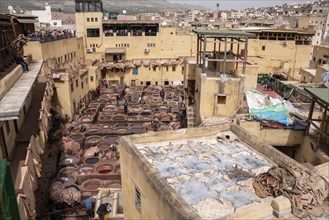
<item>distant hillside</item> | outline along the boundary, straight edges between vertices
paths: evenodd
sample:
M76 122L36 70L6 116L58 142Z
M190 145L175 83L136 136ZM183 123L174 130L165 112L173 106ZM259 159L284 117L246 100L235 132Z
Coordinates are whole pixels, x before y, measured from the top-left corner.
M178 9L188 9L192 8L197 9L205 9L201 6L190 5L184 4L172 4L165 0L103 0L103 7L108 11L119 12L125 9L128 13L145 12L155 12L167 10ZM74 12L75 10L74 4L75 6L74 0L11 0L5 1L0 0L0 6L1 12L8 12L7 8L9 5L14 6L16 10L39 10L44 8L45 2L52 6L52 9L58 10L59 9L63 11L70 12Z

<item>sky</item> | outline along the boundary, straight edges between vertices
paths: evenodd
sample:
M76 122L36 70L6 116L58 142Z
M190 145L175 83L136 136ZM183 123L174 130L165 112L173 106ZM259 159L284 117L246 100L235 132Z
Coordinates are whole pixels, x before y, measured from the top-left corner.
M255 0L251 1L247 0L167 0L170 2L174 3L178 3L194 5L200 5L206 8L212 9L213 10L217 10L216 6L218 2L219 4L219 10L238 9L242 9L250 7L264 7L269 6L282 5L286 3L295 3L312 2L309 0L279 0L275 1L267 0Z

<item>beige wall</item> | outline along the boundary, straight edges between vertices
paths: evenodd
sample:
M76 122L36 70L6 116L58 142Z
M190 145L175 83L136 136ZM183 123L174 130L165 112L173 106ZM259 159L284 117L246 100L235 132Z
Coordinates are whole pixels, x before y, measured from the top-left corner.
M326 153L319 149L315 152L312 149L310 139L307 135L302 141L302 143L294 159L299 162L301 163L305 163L307 162L311 163L315 165L322 164L328 162L329 162L329 157Z
M76 62L84 59L83 42L82 38L73 37L75 38L70 38L53 41L42 43L38 41L29 41L27 46L25 48L25 54L31 54L34 59L44 59L44 64L41 73L44 74L48 74L48 69L60 69L68 67L71 62Z
M132 68L129 68L125 69L125 72L119 72L115 73L113 69L113 72L109 69L106 74L106 79L109 80L120 82L120 78L124 76L124 84L131 85L132 81L135 81L136 85L146 85L146 82L149 81L151 82L151 85L156 85L156 81L159 85L164 85L164 81L168 81L170 85L172 82L177 80L179 81L183 81L184 77L182 70L184 64L180 64L175 66L175 71L172 66L167 67L163 66L158 66L155 72L150 64L150 67L146 67L142 65L138 68L138 74L136 75L135 76L132 72Z
M127 152L125 146L120 149L120 157L121 173L123 196L123 207L125 211L124 215L125 219L177 219L177 216L174 215L172 211L173 210L166 200L166 192L158 192L155 190L147 179L147 173L145 173L141 166L137 165L136 161L137 161L131 153L132 152ZM141 212L139 212L135 205L135 186L139 189L141 196ZM121 142L119 146L122 146Z
M20 131L23 124L26 118L26 115L28 112L32 103L32 99L33 95L32 90L34 91L35 85L36 84L34 84L26 99L25 103L21 110L19 114L19 119L16 120L18 132L16 132L14 122L15 124L14 120L9 120L8 122L9 126L9 130L7 130L5 123L4 121L3 124L2 123L0 130L3 129L4 137L3 137L6 147L7 145L7 150L9 159L11 158L14 152L15 148L15 143L17 135ZM0 158L3 156L4 152L1 152L0 153ZM1 148L5 146L1 146L0 147L0 152ZM25 108L25 112L24 114L24 110ZM0 144L2 143L0 140Z
M287 45L285 46L282 41L270 40L266 40L250 39L248 47L248 61L257 64L259 67L259 73L265 73L284 72L288 73L290 79L299 79L299 72L300 68L307 68L312 48L312 45L296 45L294 41L287 41ZM265 46L265 50L261 50L263 46Z
M240 78L228 78L224 84L219 77L214 78L210 77L208 78L206 74L202 74L200 68L197 68L196 75L196 85L199 91L195 93L196 112L199 117L199 123L204 117L217 116L228 116L232 114L237 109L240 104L239 102L239 98L241 94L239 96L240 82ZM226 96L226 104L219 104L217 94L221 95Z
M86 73L86 74L75 77L67 81L60 81L56 80L55 83L56 93L58 98L57 103L61 107L63 115L64 114L66 114L72 118L76 110L77 111L78 110L80 101L85 102L87 105L89 102L89 84L90 78L88 73ZM71 84L73 84L73 91L71 91ZM83 87L82 89L82 85L83 83Z
M271 129L269 128L261 129L261 126L259 122L254 122L240 121L239 119L238 123L241 127L246 129L249 132L254 135L260 140L265 143L268 144L276 146L292 146L301 144L304 138L304 131L287 130L281 129Z
M319 65L325 64L329 64L329 46L321 45L315 45L313 49L313 55L311 60L310 65L311 68L315 68Z
M167 27L160 27L159 31L156 36L119 36L105 37L102 27L102 14L98 12L87 12L85 13L76 13L77 33L78 36L84 37L85 51L86 53L86 48L92 48L94 43L96 52L86 54L86 58L101 58L105 59L105 55L104 53L106 48L122 48L121 44L128 44L130 45L123 48L126 48L125 60L138 59L148 59L171 58L176 58L180 56L195 56L196 44L196 40L195 35L178 35L175 28ZM100 37L87 37L87 28L100 28ZM87 18L92 18L90 17L98 18L98 22L87 22ZM149 53L144 53L145 48L151 49ZM155 47L149 47L148 44L155 44Z

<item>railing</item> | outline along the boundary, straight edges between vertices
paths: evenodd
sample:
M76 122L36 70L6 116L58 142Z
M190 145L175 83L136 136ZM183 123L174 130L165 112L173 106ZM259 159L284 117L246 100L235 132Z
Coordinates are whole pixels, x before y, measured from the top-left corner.
M65 33L67 34L63 34L55 36L29 36L29 41L39 41L41 43L49 42L63 39L71 38L76 37L75 33Z
M145 32L145 36L157 36L157 33L155 32Z

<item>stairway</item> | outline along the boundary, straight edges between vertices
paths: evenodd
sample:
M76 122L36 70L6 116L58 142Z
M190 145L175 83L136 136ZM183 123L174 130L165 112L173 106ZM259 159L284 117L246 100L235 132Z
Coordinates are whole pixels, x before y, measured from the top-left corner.
M197 126L196 125L196 115L193 104L192 106L188 106L187 109L187 126L188 128L193 127Z

